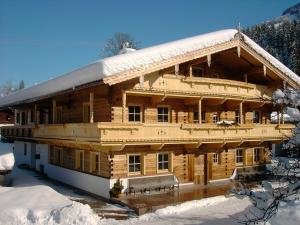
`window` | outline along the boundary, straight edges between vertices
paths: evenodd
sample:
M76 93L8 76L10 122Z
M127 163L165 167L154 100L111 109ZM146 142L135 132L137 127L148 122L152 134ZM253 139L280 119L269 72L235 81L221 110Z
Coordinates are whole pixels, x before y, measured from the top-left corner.
M80 170L84 170L84 151L82 150L77 150L76 153L76 169Z
M215 123L219 122L219 115L217 114L213 114L212 119L213 123Z
M254 148L254 162L259 162L260 160L260 148Z
M168 170L169 168L169 155L166 153L162 154L158 154L158 170Z
M195 77L202 77L203 75L203 69L201 67L197 66L192 66L192 75Z
M236 163L241 164L243 163L243 149L236 149Z
M168 107L159 107L157 108L158 116L158 122L169 122L169 111Z
M259 111L253 111L253 123L260 123L260 115Z
M129 161L128 166L128 171L131 173L137 172L141 172L141 156L139 155L129 155L128 160Z
M30 117L29 115L30 119L29 117L30 120L30 123L34 123L34 110L30 110L29 113Z
M28 144L24 143L24 156L28 155L27 154L27 145Z
M235 123L240 123L241 122L240 119L240 112L241 111L237 110L235 112Z
M25 125L26 123L26 112L22 111L24 112L21 112L21 125Z
M96 152L91 152L91 172L93 173L97 173L97 175L100 171L100 153Z
M141 122L141 107L139 106L128 106L128 118L129 122Z
M213 163L215 164L219 164L219 154L218 153L214 153L213 156Z
M83 103L83 122L85 123L89 123L90 121L90 104L88 103Z
M199 123L199 120L198 116L199 118L199 113L196 111L197 112L193 112L193 123Z
M63 164L62 163L63 157L63 149L59 147L54 147L53 150L54 158L53 163L59 165Z
M16 124L19 124L20 122L20 113L18 111L16 114Z

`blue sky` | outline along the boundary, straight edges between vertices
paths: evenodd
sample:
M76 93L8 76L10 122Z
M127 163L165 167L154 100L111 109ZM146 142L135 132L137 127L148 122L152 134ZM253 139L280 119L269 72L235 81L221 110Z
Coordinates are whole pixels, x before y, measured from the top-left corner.
M161 43L221 29L236 27L239 21L243 27L253 25L280 15L287 8L299 2L299 0L239 0L213 0L209 1L193 0L130 0L124 1L108 0L0 0L0 84L10 80L16 83L23 79L28 86L68 72L101 58L101 52L106 40L116 32L125 32L134 36L140 42L141 48Z

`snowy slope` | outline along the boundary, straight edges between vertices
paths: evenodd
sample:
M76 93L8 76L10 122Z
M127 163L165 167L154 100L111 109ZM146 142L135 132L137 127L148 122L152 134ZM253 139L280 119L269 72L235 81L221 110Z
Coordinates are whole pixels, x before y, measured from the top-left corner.
M121 73L134 69L143 68L151 64L160 62L178 56L218 44L224 43L233 39L237 33L237 30L233 29L227 29L201 35L151 47L103 59L92 63L74 71L32 87L24 89L7 96L0 98L0 107L4 107L10 105L19 103L25 101L32 101L36 98L44 97L58 92L75 88L81 85L104 79L111 76L115 76ZM261 48L247 37L244 36L247 44L255 50L277 68L300 84L300 80L298 76Z

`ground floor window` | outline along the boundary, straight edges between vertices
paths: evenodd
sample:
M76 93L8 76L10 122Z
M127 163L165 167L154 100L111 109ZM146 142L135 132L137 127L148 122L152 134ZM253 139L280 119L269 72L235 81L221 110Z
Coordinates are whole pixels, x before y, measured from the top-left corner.
M141 172L141 156L139 155L129 155L128 158L128 169L129 173L134 173Z
M243 162L243 149L236 149L236 163L238 164L242 164Z
M82 150L77 150L76 153L76 169L78 170L82 170L83 172L84 168L84 151Z
M91 172L94 173L99 174L100 170L100 153L98 152L92 152L91 155Z
M260 152L261 148L254 148L254 162L259 162L260 160Z
M63 161L63 148L54 146L50 150L50 163L57 165L62 165Z
M158 170L168 170L169 168L169 154L167 153L161 153L159 154L158 155Z
M219 164L219 159L220 161L219 157L219 153L214 153L213 156L213 163L215 164Z

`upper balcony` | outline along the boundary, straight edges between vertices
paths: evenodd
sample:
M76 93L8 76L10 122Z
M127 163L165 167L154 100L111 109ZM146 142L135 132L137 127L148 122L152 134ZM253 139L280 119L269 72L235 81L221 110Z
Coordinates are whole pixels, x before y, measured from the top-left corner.
M75 123L77 124L47 125L39 125L31 127L5 127L1 128L1 134L6 137L26 139L27 138L48 142L62 142L76 144L96 145L100 148L110 147L110 151L115 148L119 150L128 145L151 145L159 148L166 144L195 144L196 147L202 144L217 143L223 144L232 143L239 143L252 142L261 143L265 141L281 141L290 137L293 133L294 124L250 124L232 125L228 126L213 124L170 124L164 123L160 124L156 124L100 123Z
M143 95L147 94L156 95L163 95L166 97L182 97L191 97L214 98L240 99L247 100L258 100L271 101L272 94L274 90L267 86L232 80L224 79L201 77L188 77L179 75L169 74L165 74L162 76L157 76L153 75L147 80L140 84L135 85L133 89L126 91L127 94L132 95Z

